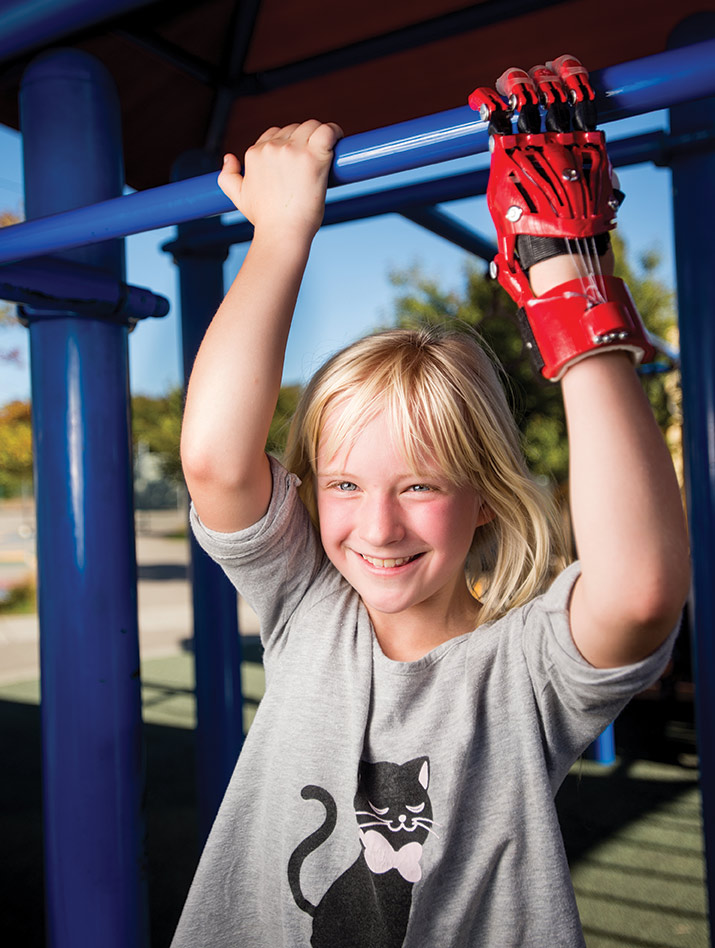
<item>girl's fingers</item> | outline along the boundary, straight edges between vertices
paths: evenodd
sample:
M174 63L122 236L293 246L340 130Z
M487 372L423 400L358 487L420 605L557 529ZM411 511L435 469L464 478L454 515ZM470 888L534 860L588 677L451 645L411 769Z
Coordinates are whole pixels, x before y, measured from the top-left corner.
M292 138L296 132L300 127L299 123L293 123L281 128L277 128L274 133L269 139L265 139L266 141L270 140L277 141L286 141Z
M239 198L242 186L243 178L240 172L240 165L236 156L230 153L225 155L223 167L218 177L217 182L221 189L228 198L236 204Z
M224 160L222 169L222 173L232 174L240 172L240 165L236 155L229 153L224 156Z
M317 146L318 151L330 151L344 134L340 126L334 123L322 123L314 118L301 123L293 123L282 127L274 126L266 130L256 141L254 147L271 142L283 142L292 141L298 144Z
M265 141L267 141L273 138L283 130L279 126L274 126L269 128L261 134L257 140L256 139L256 144L259 144Z
M340 126L334 123L317 123L317 127L313 131L310 136L309 141L310 145L317 151L326 153L332 152L338 142L344 135L343 131Z

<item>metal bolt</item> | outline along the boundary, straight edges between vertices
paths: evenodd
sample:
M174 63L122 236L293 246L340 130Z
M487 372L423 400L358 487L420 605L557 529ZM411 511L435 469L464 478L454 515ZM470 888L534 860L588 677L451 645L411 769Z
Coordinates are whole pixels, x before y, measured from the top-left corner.
M490 135L489 142L489 153L493 153L495 149L495 145L494 138Z
M497 279L498 271L498 267L495 261L493 259L489 265L489 274L492 279Z
M562 179L569 181L577 181L579 178L579 174L577 170L573 168L567 168L562 171Z
M480 106L479 111L480 119L485 122L489 121L490 115L490 110L488 106L484 103Z
M612 198L607 202L609 207L614 211L617 211L619 207L619 203L617 199L616 198Z
M507 220L513 223L518 222L522 216L523 212L522 208L515 205L511 205L507 211L505 216Z

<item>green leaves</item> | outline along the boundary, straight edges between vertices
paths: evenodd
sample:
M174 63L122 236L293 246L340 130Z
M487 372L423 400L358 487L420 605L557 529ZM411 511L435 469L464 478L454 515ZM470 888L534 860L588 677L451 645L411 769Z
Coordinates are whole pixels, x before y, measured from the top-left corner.
M525 454L533 473L563 484L568 477L568 450L564 412L559 386L545 381L533 370L515 321L515 305L497 283L489 278L482 267L470 262L465 268L463 285L448 290L419 266L391 273L390 278L397 291L394 305L395 325L407 328L429 325L466 325L475 330L502 365L507 376L506 385L522 435ZM677 348L677 331L673 291L656 276L661 257L656 249L646 250L635 267L628 261L624 240L612 234L616 261L616 274L625 280L648 328ZM678 442L675 431L679 423L679 377L677 371L644 377L643 383L659 422L672 445Z

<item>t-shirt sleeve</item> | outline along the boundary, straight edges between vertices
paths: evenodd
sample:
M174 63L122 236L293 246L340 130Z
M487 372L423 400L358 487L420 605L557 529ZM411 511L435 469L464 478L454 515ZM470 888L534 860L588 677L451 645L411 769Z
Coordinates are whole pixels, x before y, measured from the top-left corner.
M233 533L221 533L203 526L193 505L190 510L190 523L198 543L221 567L231 582L258 615L264 647L283 632L289 619L319 570L324 558L320 539L298 494L299 478L284 469L276 459L269 457L273 482L270 504L265 516L251 526Z
M656 651L642 661L622 667L603 669L592 666L579 652L572 638L569 619L569 604L574 585L580 573L579 563L574 563L560 574L547 592L527 606L523 626L523 646L544 730L545 744L553 758L554 766L562 750L567 747L580 754L620 712L630 698L656 681L664 671L669 660L678 630L678 626Z

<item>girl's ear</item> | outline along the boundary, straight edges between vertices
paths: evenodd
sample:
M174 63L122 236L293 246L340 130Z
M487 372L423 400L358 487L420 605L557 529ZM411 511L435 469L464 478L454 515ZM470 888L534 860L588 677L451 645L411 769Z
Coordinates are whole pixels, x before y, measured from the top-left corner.
M480 508L477 516L476 527L480 527L493 520L495 516L494 512L491 509L484 501L481 501Z

